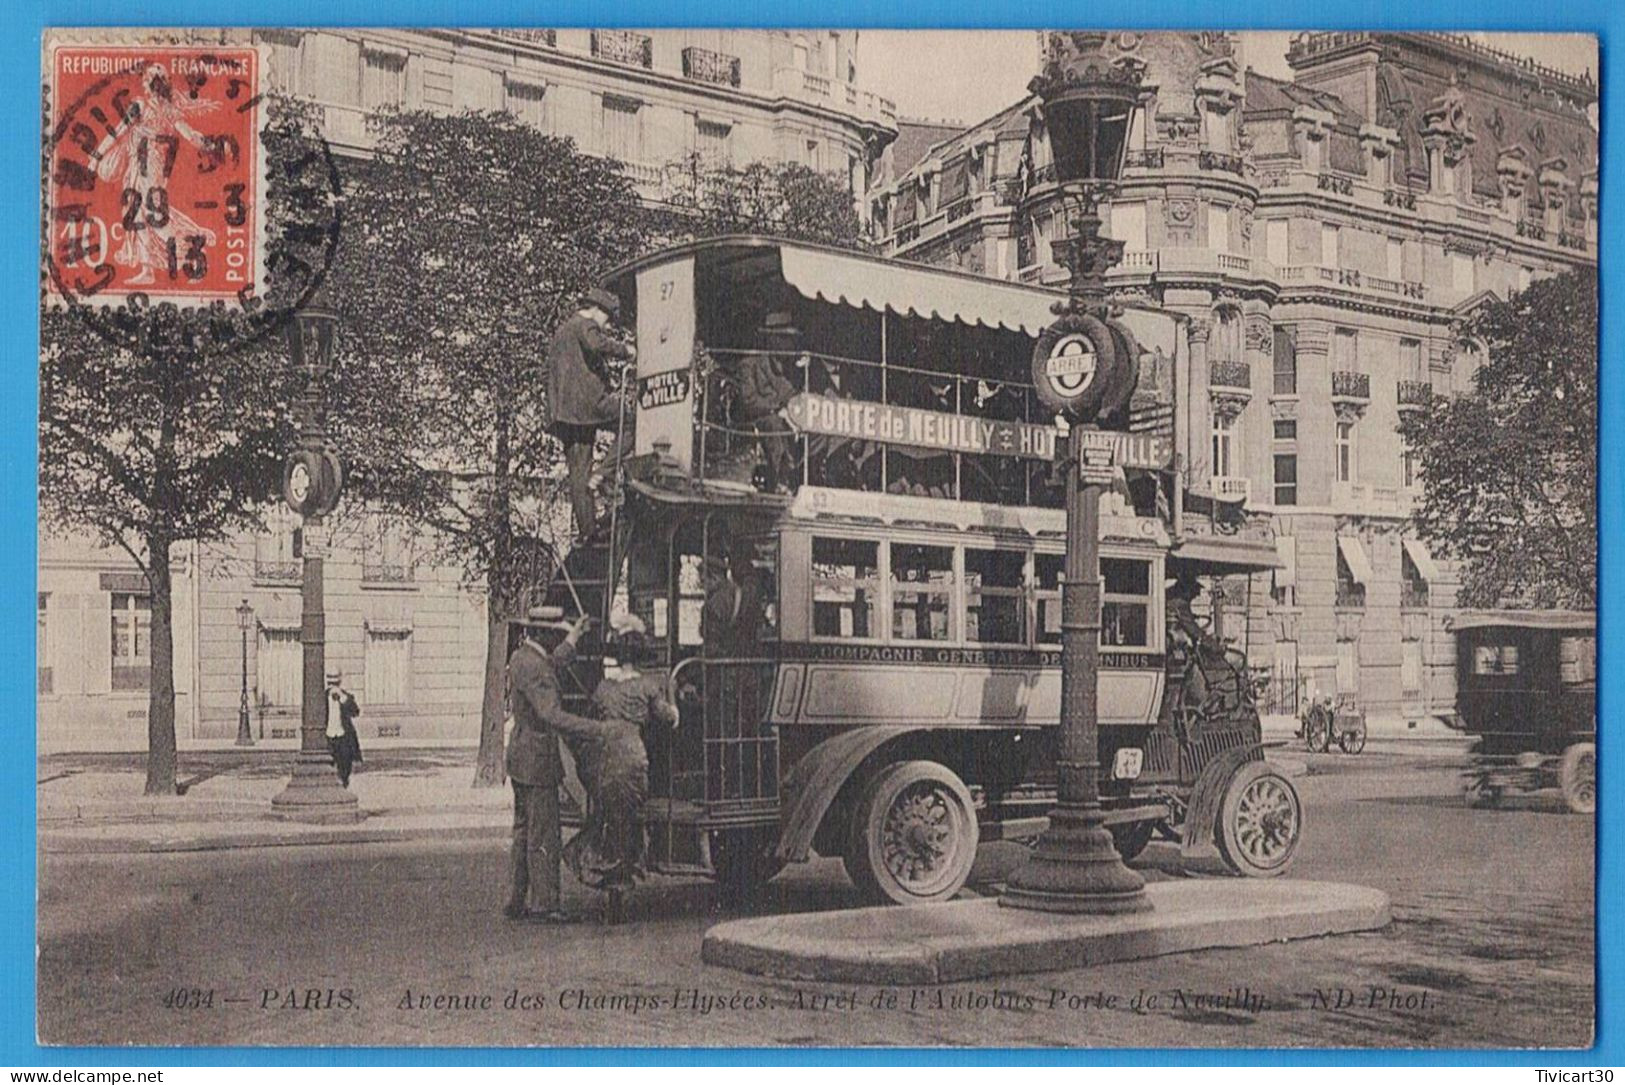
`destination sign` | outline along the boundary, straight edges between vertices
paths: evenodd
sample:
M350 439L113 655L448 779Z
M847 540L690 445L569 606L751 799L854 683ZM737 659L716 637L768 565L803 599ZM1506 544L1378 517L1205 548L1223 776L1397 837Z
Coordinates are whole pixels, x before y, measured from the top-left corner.
M687 369L674 369L641 377L638 383L638 404L644 410L681 403L687 400L691 392L690 373Z
M802 432L903 445L945 452L1004 455L1048 461L1055 458L1057 431L1055 427L917 409L803 393L792 398L785 409L789 422ZM1172 437L1158 433L1101 433L1112 440L1112 462L1119 466L1162 471L1173 462Z

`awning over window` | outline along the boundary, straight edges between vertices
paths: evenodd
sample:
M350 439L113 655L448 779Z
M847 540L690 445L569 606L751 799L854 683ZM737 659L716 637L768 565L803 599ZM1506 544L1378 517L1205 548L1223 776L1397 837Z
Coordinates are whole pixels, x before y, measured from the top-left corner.
M896 314L959 321L1036 335L1055 320L1050 307L1061 298L1058 294L908 265L884 263L858 257L785 245L781 250L783 277L789 285L806 297L849 306L889 309Z
M1339 550L1356 583L1368 587L1374 579L1373 571L1363 547L1357 538L1350 536L1337 536Z
M1276 550L1267 542L1219 536L1189 536L1168 553L1172 563L1189 562L1196 566L1195 572L1221 575L1278 570L1282 564Z
M1430 584L1434 583L1439 577L1438 569L1425 543L1420 540L1411 538L1401 538L1404 551L1409 557L1422 579Z
M1296 539L1292 536L1278 536L1275 540L1276 555L1282 566L1275 571L1275 586L1280 587L1295 586L1296 558Z

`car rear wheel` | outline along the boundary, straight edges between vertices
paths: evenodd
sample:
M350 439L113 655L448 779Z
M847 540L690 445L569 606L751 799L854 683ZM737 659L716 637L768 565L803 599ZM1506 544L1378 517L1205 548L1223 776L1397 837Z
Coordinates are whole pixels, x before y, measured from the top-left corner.
M862 788L854 812L844 862L848 874L866 898L875 903L924 903L950 899L964 887L975 859L979 836L977 819L970 791L955 773L932 761L907 761L884 767Z
M1221 803L1217 836L1225 861L1236 873L1254 877L1272 877L1283 873L1292 863L1300 839L1303 821L1301 802L1291 782L1262 761L1244 763L1227 784Z
M1594 742L1575 743L1565 749L1560 763L1559 776L1563 797L1570 811L1581 814L1594 814L1596 809L1596 748Z

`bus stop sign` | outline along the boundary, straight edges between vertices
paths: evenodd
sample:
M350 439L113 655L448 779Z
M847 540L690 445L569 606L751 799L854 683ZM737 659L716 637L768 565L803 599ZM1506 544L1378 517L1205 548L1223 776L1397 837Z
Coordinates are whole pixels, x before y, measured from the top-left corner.
M1041 333L1034 349L1031 374L1036 394L1047 407L1067 417L1074 425L1110 421L1125 412L1134 384L1134 358L1127 338L1093 315L1067 312Z

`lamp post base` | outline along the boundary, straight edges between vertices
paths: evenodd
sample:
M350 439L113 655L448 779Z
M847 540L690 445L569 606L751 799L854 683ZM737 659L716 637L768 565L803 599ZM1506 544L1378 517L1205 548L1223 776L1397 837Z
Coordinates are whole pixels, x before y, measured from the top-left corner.
M251 747L256 744L250 728L247 713L242 713L239 717L238 729L235 741L235 745L239 747Z
M343 823L359 821L361 816L355 794L339 785L328 751L302 751L298 755L289 781L285 789L271 800L273 814L286 819L322 823Z
M1152 907L1141 876L1123 864L1099 811L1063 804L1050 811L1050 826L1042 835L1031 857L1013 872L998 903L1007 907L1074 914L1119 914L1149 911Z

